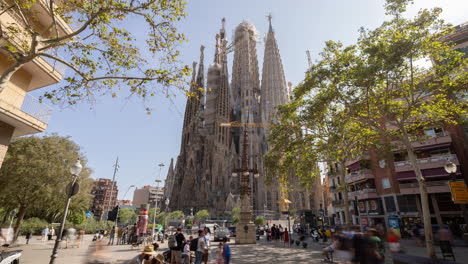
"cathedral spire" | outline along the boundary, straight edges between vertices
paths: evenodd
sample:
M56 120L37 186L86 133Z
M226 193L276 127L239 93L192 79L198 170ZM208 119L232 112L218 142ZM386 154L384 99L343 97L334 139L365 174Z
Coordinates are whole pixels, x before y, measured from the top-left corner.
M220 47L219 42L220 35L218 34L216 34L216 41L215 50L214 63L216 64L220 64L219 51Z
M225 25L226 19L223 17L221 21L222 21L222 25L220 31L220 35L221 39L224 39L225 37Z
M269 32L273 32L272 24L271 20L272 22L272 17L271 13L267 15L267 17L269 21Z
M261 105L262 121L266 123L275 122L276 120L276 106L287 103L288 98L287 94L288 94L282 62L276 38L272 26L271 21L272 15L268 16L270 30L267 35L265 42L264 58L261 87Z

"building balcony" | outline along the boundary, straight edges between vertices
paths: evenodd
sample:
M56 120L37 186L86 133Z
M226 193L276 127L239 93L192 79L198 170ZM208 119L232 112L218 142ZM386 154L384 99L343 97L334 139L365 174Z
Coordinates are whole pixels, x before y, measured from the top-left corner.
M414 149L424 149L430 147L439 147L448 146L451 144L452 140L451 136L446 132L440 132L430 136L429 136L425 139L412 141L412 145ZM402 143L400 142L393 142L394 146L393 151L405 149Z
M448 181L440 180L442 181L426 181L427 191L429 193L437 193L450 192L450 188L448 184ZM420 193L419 189L419 185L418 182L413 182L409 183L403 183L399 184L400 192L402 194L418 194Z
M378 198L377 192L375 188L364 188L366 189L359 190L352 192L348 192L348 196L352 199L354 199L356 196L358 200L367 199Z
M344 205L344 200L334 200L336 201L332 201L332 206L337 207L345 206Z
M446 155L438 156L433 157L418 159L416 161L419 166L421 170L437 168L443 168L448 162L452 162L457 165L461 165L460 164L456 155L454 154L450 154ZM394 163L396 172L413 171L413 169L409 161L399 161Z
M13 83L8 83L6 88L0 93L0 120L14 127L15 126L14 137L43 132L46 128L52 112L52 109L48 106L42 103L36 98L17 87Z
M353 172L349 175L345 176L345 179L347 183L353 183L364 180L368 179L372 179L375 178L371 170L367 169L363 169L365 170L361 170L354 172Z

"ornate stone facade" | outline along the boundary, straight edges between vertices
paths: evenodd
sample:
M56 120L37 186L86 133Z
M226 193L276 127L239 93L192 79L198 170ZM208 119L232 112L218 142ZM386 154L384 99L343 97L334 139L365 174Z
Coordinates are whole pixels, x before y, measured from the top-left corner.
M228 122L253 123L270 123L276 121L276 112L275 107L288 101L287 91L281 58L270 19L270 27L265 43L265 53L263 65L262 82L260 83L256 44L258 39L256 29L251 23L244 21L236 27L233 41L228 43L225 28L225 21L223 17L221 30L215 39L215 52L213 62L207 69L207 84L204 83L204 49L202 45L198 72L194 61L191 91L193 95L187 99L182 135L181 150L174 170L170 169L166 186L166 194L170 201L169 210L181 210L188 214L192 208L194 212L203 209L209 209L211 217L221 219L229 216L233 206L239 206L239 195L240 177L232 177L232 169L240 167L240 157L242 152L244 128L248 130L249 143L247 152L249 167L260 171L260 177L256 178L252 174L250 180L252 191L252 206L254 215L267 215L276 218L279 210L277 202L280 198L278 183L266 184L263 166L263 156L268 149L266 139L268 131L261 127L229 127L220 125ZM231 83L229 84L227 53L234 51Z

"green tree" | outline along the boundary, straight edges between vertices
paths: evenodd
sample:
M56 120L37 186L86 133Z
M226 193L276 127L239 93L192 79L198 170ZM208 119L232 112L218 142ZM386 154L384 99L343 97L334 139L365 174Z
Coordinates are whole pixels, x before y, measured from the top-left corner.
M83 223L86 219L86 218L83 212L81 212L71 211L67 216L67 221L74 225L79 225Z
M69 213L72 215L84 213L88 208L90 201L90 193L92 181L89 177L91 170L86 167L86 158L79 153L79 146L68 138L55 135L40 137L26 137L20 138L11 143L0 171L0 203L7 208L16 208L18 213L15 225L15 239L17 236L25 216L34 217L40 215L48 217L40 217L51 222L56 222L62 217L64 203L66 199L66 186L71 182L73 177L70 173L68 165L80 158L83 168L78 180L81 184L80 192L72 199Z
M423 216L427 254L431 259L435 257L433 242L431 221L426 183L421 171L413 146L412 141L426 138L423 131L429 128L460 124L467 116L467 101L463 99L468 87L467 59L463 58L463 54L453 50L453 44L445 41L445 37L452 32L452 27L438 18L442 10L438 8L421 10L416 17L409 19L403 17L410 0L387 0L385 5L386 13L391 18L375 30L361 30L361 37L355 46L344 47L338 43L328 42L321 59L312 69L303 84L294 94L303 95L328 94L329 105L343 113L343 118L347 118L372 135L377 135L380 140L375 146L388 146L406 151L409 163L413 167L419 186ZM350 130L349 135L362 137L362 131ZM421 66L421 61L427 61L425 65Z
M233 224L235 225L239 223L240 219L239 216L240 218L240 207L234 207L231 212L231 216Z
M117 90L128 90L129 94L145 98L159 92L169 95L169 86L180 85L184 77L190 74L189 66L180 66L178 44L186 40L185 36L177 30L176 23L185 17L185 0L141 0L137 1L119 0L98 0L90 1L72 0L64 1L48 0L42 1L34 0L7 1L0 4L2 12L15 12L20 21L16 23L5 21L0 31L0 50L8 55L11 60L10 65L0 76L0 91L5 88L12 75L24 65L39 58L53 61L54 66L58 65L70 69L63 86L45 92L44 96L55 101L63 101L69 104L75 104L81 99L91 99L97 94L110 93L115 98ZM138 24L139 32L145 32L144 36L137 36L126 26L130 21ZM46 26L38 26L38 15L52 17ZM62 32L60 18L74 28L71 32ZM31 7L45 5L45 9L35 8L43 14L31 12ZM149 62L146 58L151 58Z
M265 222L265 218L263 217L257 217L254 222L255 225L258 226L264 226L266 221Z
M206 210L201 210L197 212L194 217L198 222L202 223L207 219L209 218L209 212Z
M119 210L119 223L123 225L136 223L137 219L137 215L135 211L129 208L123 208ZM152 223L152 219L150 216L148 221Z
M184 215L182 211L178 210L179 211L174 211L170 213L169 214L169 219L172 220L180 220L184 219Z

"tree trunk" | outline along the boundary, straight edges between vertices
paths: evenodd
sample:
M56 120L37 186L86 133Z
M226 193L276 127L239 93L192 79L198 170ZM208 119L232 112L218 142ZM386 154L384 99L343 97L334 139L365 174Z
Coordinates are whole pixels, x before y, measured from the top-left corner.
M21 225L23 221L24 217L26 213L27 206L21 205L19 209L16 222L14 227L14 231L13 242L17 242L16 241L18 238Z
M406 147L410 162L415 172L419 187L420 194L421 198L421 204L423 216L424 231L425 235L425 240L427 253L429 258L435 259L436 257L435 251L433 245L433 237L431 220L426 182L418 165L416 160L416 156L412 147L411 143L407 137L404 139Z
M22 62L16 62L16 63L12 65L3 72L0 77L0 94L6 87L6 85L10 80L13 74L23 66L25 64Z
M344 207L345 221L345 225L350 225L352 224L350 216L349 203L348 191L345 176L346 171L345 162L343 161L339 163L339 176L341 184L344 186L342 193L343 193Z

